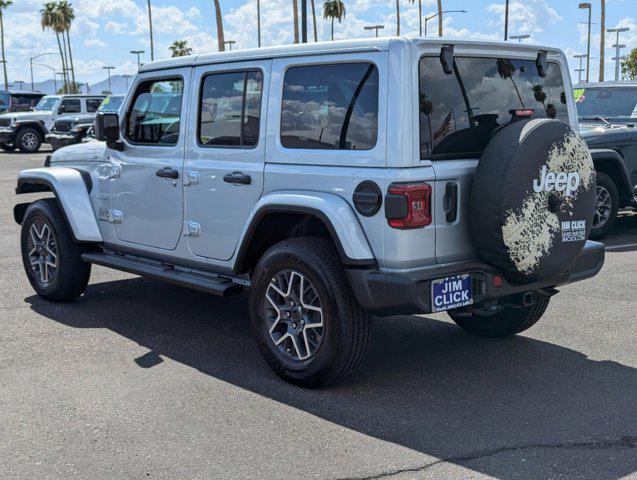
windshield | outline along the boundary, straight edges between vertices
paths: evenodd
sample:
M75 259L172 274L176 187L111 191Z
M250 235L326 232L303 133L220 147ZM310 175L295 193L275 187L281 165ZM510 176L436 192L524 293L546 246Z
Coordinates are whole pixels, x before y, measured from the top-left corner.
M9 110L10 102L10 93L5 91L1 92L0 93L0 113L3 113L8 111Z
M97 111L104 112L118 112L121 105L124 99L124 96L109 96L103 101Z
M574 94L578 112L580 119L593 118L598 116L609 119L626 118L637 118L637 86L633 87L603 87L583 88L575 89Z
M59 100L59 97L43 97L34 108L36 111L40 111L53 110L56 104Z
M497 128L513 120L516 109L531 109L531 118L554 118L569 123L568 109L561 69L557 63L549 63L545 77L540 77L534 60L523 60L500 58L479 58L455 57L453 74L445 75L439 57L424 57L420 63L420 120L421 158L429 158L433 155L448 155L473 158L479 157Z

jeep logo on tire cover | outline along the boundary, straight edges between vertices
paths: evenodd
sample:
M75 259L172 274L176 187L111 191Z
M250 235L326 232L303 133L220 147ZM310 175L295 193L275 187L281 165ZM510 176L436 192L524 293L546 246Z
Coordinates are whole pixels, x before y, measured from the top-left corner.
M549 169L545 164L542 168L540 178L533 181L533 188L536 193L545 192L550 192L554 190L557 192L564 192L565 197L570 197L578 190L580 183L580 177L579 172L562 172L556 173L552 171L547 171Z

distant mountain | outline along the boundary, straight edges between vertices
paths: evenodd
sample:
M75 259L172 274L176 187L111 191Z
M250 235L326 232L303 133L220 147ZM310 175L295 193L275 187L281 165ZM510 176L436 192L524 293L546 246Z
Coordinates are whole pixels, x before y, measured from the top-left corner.
M127 92L127 79L120 75L113 75L111 78L111 91L115 94L123 94ZM53 79L41 82L37 82L34 84L35 90L51 95L56 93ZM92 84L89 87L90 93L95 94L100 94L103 92L108 90L108 79ZM24 83L24 90L30 90L31 86L30 83ZM57 87L59 90L62 86L62 81L57 81ZM86 85L82 85L82 93L87 93ZM128 79L128 85L132 81L132 77Z

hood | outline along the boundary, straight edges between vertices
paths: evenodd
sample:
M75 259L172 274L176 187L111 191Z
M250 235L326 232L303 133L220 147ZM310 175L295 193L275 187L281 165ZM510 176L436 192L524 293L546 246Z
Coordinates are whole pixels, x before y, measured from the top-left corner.
M73 122L79 124L87 124L92 123L95 119L95 114L86 114L84 115L68 115L62 116L57 118L56 122L62 121L67 122Z
M592 125L580 124L580 132L582 136L589 145L596 145L629 141L628 128L626 125L615 125L611 126L603 125Z
M0 115L0 118L14 118L18 121L22 120L37 119L47 119L53 115L53 111L32 111L28 112L15 112L7 113Z
M105 142L100 142L94 139L92 139L86 142L70 145L59 149L54 152L51 157L51 164L69 162L98 162L103 160L105 149L106 151L106 146Z

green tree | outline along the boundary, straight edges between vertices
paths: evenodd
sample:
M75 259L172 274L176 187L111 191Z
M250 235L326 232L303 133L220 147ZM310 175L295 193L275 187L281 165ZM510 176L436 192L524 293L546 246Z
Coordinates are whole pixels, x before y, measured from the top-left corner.
M192 54L192 48L189 47L186 40L176 40L170 45L169 49L172 53L172 57L178 57L190 55Z
M71 74L71 82L70 84L72 93L78 93L71 47L70 34L72 23L75 18L74 9L73 11L72 5L65 0L62 0L57 5L58 14L59 16L60 26L63 30L62 35L66 34L66 42L68 50L68 62Z
M622 69L623 78L627 80L637 80L637 48L633 48L625 60L623 60L621 65Z
M225 42L224 35L223 22L220 4L218 0L214 0L215 12L217 30L218 48L220 52L225 51Z
M65 57L64 52L60 38L61 26L59 11L57 8L57 3L52 1L44 4L42 9L40 10L41 22L41 26L43 30L51 29L55 33L61 59L63 75L63 80L64 84L62 89L64 93L68 93L68 81L67 76L68 70Z
M323 15L324 19L331 19L331 40L334 41L334 21L337 20L341 22L344 17L346 13L346 9L344 3L340 0L326 0L323 6Z
M0 31L1 47L2 59L4 75L4 80L5 90L8 89L8 79L6 61L5 50L4 35L3 12L8 7L12 4L12 0L0 0Z

